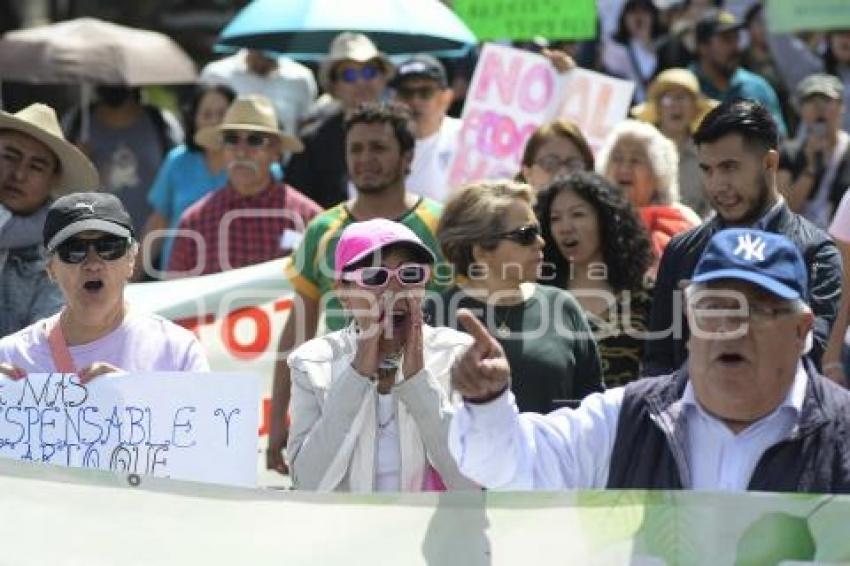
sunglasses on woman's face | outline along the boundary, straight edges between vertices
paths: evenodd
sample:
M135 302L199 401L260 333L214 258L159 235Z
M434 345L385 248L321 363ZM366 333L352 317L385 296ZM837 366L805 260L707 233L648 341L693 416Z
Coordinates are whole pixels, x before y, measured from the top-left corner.
M408 264L401 265L393 269L381 266L360 268L349 272L343 272L341 278L346 281L352 282L363 288L380 289L385 288L393 277L403 286L413 286L420 285L427 281L430 275L430 266L421 264Z
M540 234L540 228L535 224L528 224L507 232L498 235L498 239L506 239L523 246L529 246L536 242Z
M268 141L268 137L259 133L250 133L246 135L242 135L236 132L225 132L222 137L223 145L228 146L235 147L244 142L249 148L258 148L264 146Z
M116 260L122 257L126 254L130 244L130 240L128 238L116 236L105 236L99 238L91 239L71 238L58 245L55 250L60 260L65 263L72 264L78 264L83 262L87 256L89 248L94 248L96 254L103 260L109 261Z

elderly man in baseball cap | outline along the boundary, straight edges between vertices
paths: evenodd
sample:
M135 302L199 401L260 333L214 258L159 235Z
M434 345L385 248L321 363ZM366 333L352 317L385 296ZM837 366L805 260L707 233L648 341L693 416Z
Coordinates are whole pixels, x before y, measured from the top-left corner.
M43 243L48 253L47 270L61 290L65 304L57 315L46 317L0 340L0 373L18 379L29 373L61 372L78 374L83 382L106 373L154 371L208 371L209 367L204 351L192 333L157 315L133 311L124 299L124 290L131 274L138 249L130 216L117 196L106 192L78 192L58 198L49 208L43 230Z
M545 416L531 413L518 414L509 388L510 370L500 347L469 312L463 315L476 341L452 370L452 386L466 401L454 417L448 442L462 473L485 487L522 489L605 488L850 492L850 393L817 373L812 364L802 357L812 342L813 315L807 304L807 268L797 247L783 236L752 229L728 229L714 234L700 259L686 293L686 310L691 332L687 364L671 375L649 378L587 397L577 410L564 409Z
M0 112L0 290L0 336L16 331L47 315L55 313L62 306L62 298L58 288L49 280L44 269L44 251L41 245L41 233L47 211L52 197L73 191L98 189L98 177L96 169L84 155L64 138L55 111L45 104L34 104L15 114Z

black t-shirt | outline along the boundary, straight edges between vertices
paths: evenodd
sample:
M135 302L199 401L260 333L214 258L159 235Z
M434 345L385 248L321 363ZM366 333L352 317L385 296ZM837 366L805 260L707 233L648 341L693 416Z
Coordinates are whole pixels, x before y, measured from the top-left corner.
M435 326L447 326L461 330L456 318L457 308L468 308L481 320L504 349L511 368L512 378L511 388L520 411L546 413L558 407L556 401L579 400L591 393L603 390L600 360L590 328L580 306L568 292L557 288L537 284L533 295L521 304L506 306L495 306L476 299L455 286L441 294L439 301L429 300L425 305L426 321Z

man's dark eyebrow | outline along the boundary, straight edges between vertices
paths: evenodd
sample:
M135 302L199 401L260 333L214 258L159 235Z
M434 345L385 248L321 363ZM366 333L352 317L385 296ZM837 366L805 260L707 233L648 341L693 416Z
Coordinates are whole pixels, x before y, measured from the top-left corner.
M13 146L9 145L4 145L6 146L2 146L3 153L10 153L19 158L23 156L23 152L22 152Z

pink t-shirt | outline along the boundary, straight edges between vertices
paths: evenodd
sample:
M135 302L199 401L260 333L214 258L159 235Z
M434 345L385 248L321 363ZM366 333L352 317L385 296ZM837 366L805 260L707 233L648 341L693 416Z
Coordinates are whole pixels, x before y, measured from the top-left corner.
M166 371L181 371L204 372L210 369L204 350L194 335L187 330L157 315L153 314L130 312L120 326L107 335L90 343L68 347L75 366L78 370L97 362L107 362L127 372ZM23 369L29 373L44 373L56 371L47 338L45 318L17 332L0 339L0 361Z

